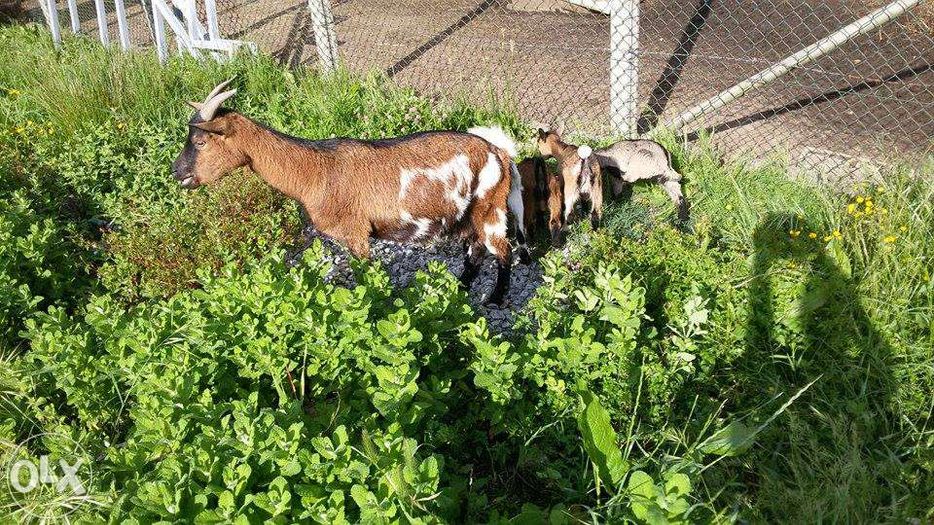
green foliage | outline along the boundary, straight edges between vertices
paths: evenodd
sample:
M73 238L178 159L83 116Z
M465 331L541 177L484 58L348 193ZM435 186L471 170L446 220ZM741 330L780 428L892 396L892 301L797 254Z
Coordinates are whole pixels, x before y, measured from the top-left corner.
M592 393L586 391L582 393L585 407L578 417L578 428L581 433L584 447L588 455L595 465L598 475L605 484L615 487L619 485L628 471L628 466L623 458L616 442L617 435L611 424L609 415Z
M247 523L632 522L887 522L934 519L934 464L930 391L934 391L934 242L934 160L893 170L882 187L855 187L851 196L836 196L787 177L780 163L756 167L722 160L703 142L685 153L672 135L659 138L671 147L693 205L689 232L668 226L674 210L658 188L640 185L631 200L610 206L603 230L575 225L567 249L543 257L544 283L518 318L514 337L493 335L444 267L432 264L405 290L394 290L380 264L355 263L358 285L353 291L324 284L327 266L317 245L294 270L282 265L282 251L294 243L300 220L296 208L248 173L233 175L212 188L184 193L168 172L185 135L188 112L180 101L201 98L217 81L235 75L239 110L298 136L378 137L497 121L521 138L528 130L507 104L492 98L485 109L457 100L431 101L375 75L361 79L342 71L326 78L281 68L268 58L243 56L222 65L177 58L162 68L149 54L122 55L76 37L56 51L37 28L5 27L0 34L0 301L0 465L17 443L47 431L77 440L93 459L97 476L74 521ZM0 507L25 520L24 511L0 492ZM43 495L34 505L49 504L61 514L63 502Z
M686 474L678 472L665 472L662 484L656 483L652 476L642 471L634 471L629 479L627 489L630 500L629 506L633 515L638 521L654 525L688 523L693 523L688 517L691 507L687 499L690 495L692 487L690 479Z
M44 218L31 207L25 192L15 191L0 202L0 353L13 344L25 318L44 305L60 302L70 303L71 299L78 289L87 285L80 270L83 261L74 259L75 248L65 239L69 234L67 227L48 218Z

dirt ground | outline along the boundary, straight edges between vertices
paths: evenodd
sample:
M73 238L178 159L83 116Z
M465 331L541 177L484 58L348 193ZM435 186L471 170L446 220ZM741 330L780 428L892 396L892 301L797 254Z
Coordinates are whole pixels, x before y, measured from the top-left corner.
M609 133L609 22L605 15L580 9L556 11L562 0L333 0L341 59L355 72L382 71L400 83L439 96L463 95L482 102L494 97L515 103L524 117L545 123L561 122L590 136ZM859 176L861 160L921 155L933 151L934 134L934 9L928 1L884 28L872 32L750 94L684 130L690 140L702 131L715 131L715 142L730 154L786 154L814 178ZM641 129L647 129L712 96L885 3L881 0L645 0L641 1L639 91L643 112ZM315 63L314 42L306 3L301 0L217 0L223 37L255 41L260 47L290 66ZM149 44L139 2L129 2L135 45ZM80 9L92 27L93 3L88 1Z

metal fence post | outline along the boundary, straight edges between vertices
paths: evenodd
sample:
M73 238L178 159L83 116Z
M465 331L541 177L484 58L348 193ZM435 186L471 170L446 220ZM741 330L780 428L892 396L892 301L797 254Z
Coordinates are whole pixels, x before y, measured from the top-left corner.
M77 35L80 31L80 19L77 6L77 0L67 0L72 32Z
M210 40L216 40L220 38L220 34L216 4L216 0L204 0L207 23L208 36Z
M117 18L118 34L122 49L125 51L130 49L131 45L130 35L128 27L124 0L114 0L115 12Z
M615 131L629 138L635 134L638 111L639 23L639 0L611 0L608 2L610 21L610 124Z
M99 36L101 43L105 46L109 46L109 37L106 12L103 0L94 0L97 22L98 22Z
M48 0L44 1L40 0L40 6L42 9L50 29L55 47L60 47L62 42L58 12L58 8L55 0Z
M153 28L156 51L160 63L164 63L168 57L168 43L166 39L164 18L160 10L154 2L152 8Z
M330 0L308 0L308 6L312 22L316 49L319 59L320 68L323 73L330 73L337 69L339 58L335 24L331 8Z

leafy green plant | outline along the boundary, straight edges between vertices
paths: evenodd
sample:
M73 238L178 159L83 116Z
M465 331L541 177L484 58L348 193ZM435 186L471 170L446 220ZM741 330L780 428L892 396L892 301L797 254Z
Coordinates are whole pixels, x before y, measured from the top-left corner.
M852 522L931 521L934 482L931 402L934 305L932 159L890 169L883 185L855 187L850 195L835 195L787 176L785 165L724 162L705 138L686 151L672 133L658 136L672 151L693 208L687 232L670 227L674 209L654 185L637 186L631 199L608 206L604 229L574 226L566 250L542 257L543 284L508 337L494 334L444 266L432 263L406 290L394 289L380 263L353 262L358 287L348 290L324 283L327 266L317 246L293 269L284 268L282 250L295 239L300 220L296 208L246 172L196 192L182 192L167 171L186 133L186 99L198 99L220 79L236 76L238 109L273 126L313 139L341 135L376 138L430 129L500 123L519 139L529 135L510 104L492 97L485 108L457 99L429 100L382 77L283 69L267 57L242 56L220 65L179 57L162 66L149 54L124 55L75 37L56 50L41 28L15 26L0 29L0 304L0 465L16 445L43 432L62 433L88 449L98 475L74 521L249 523L462 522L519 523L803 521ZM25 510L0 490L0 507L23 519Z

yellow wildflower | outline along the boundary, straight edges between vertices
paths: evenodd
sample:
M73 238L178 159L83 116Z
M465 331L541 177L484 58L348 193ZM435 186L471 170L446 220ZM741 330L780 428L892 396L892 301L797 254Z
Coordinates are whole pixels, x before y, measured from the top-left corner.
M839 230L835 230L832 232L832 236L837 239L843 238L842 237L842 235L840 231Z
M865 200L863 196L859 196L856 198L856 202L860 204L862 204L864 201Z
M847 213L851 215L854 214L856 207L857 206L853 203L850 203L847 207Z
M733 206L731 204L727 204L725 207L726 212L727 211L731 211L733 210Z
M823 240L826 242L831 240L832 238L832 236L828 235L826 236L824 236Z
M7 92L8 95L14 97L18 96L22 93L19 90L15 89L8 89Z
M907 226L903 225L900 227L900 231L904 233L908 231L908 230Z
M883 240L884 243L889 244L893 243L896 241L897 237L893 235L887 235Z
M817 233L815 232L810 232L808 235L809 238L812 239L816 239L817 237Z

